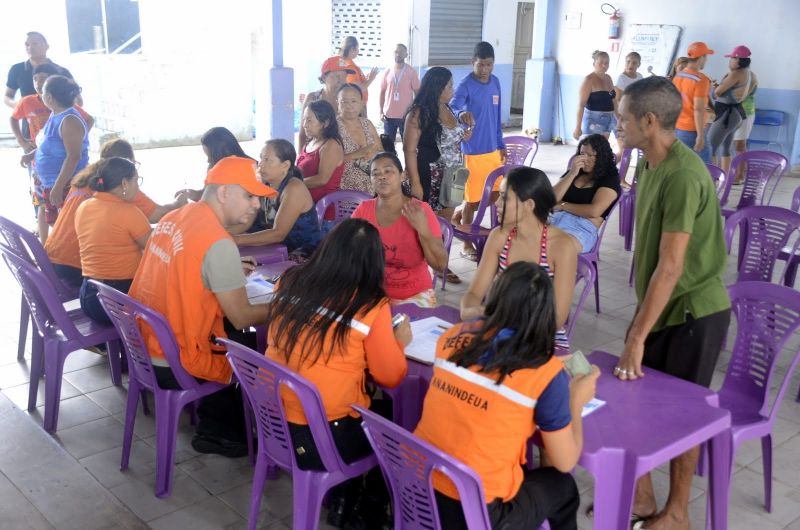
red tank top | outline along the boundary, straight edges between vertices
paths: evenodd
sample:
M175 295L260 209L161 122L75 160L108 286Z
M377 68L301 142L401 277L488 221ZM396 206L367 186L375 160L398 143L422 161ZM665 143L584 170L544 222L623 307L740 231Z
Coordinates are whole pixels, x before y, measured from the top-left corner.
M320 149L309 152L304 147L297 160L296 165L304 177L310 177L318 174L320 163ZM309 190L312 197L315 203L324 196L340 188L340 183L344 168L344 164L340 164L334 171L330 179L325 185L315 188Z

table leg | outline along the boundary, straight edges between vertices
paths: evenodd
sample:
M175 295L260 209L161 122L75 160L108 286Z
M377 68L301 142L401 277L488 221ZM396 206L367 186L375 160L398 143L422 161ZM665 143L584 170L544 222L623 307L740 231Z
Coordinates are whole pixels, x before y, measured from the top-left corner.
M630 518L633 505L635 486L637 481L635 459L622 451L610 451L601 455L599 465L595 466L593 474L595 479L594 492L594 503L593 528L597 530L626 529L630 527Z
M706 527L715 530L727 530L727 512L729 500L729 491L732 478L732 439L730 430L725 430L709 440L708 444L709 468L708 478L707 515Z

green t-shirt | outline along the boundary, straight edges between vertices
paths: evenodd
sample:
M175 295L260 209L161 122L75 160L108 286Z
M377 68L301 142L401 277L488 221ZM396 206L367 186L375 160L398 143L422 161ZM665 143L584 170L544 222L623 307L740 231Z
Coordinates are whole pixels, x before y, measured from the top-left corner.
M651 278L658 263L661 234L665 232L681 232L690 234L683 272L674 289L666 306L652 330L654 332L668 326L684 324L688 313L696 319L722 311L730 307L730 300L722 279L726 266L727 254L724 242L722 218L714 184L705 165L696 153L679 141L675 141L664 160L654 169L648 169L645 161L640 162L639 177L636 192L635 288L638 301L642 304Z

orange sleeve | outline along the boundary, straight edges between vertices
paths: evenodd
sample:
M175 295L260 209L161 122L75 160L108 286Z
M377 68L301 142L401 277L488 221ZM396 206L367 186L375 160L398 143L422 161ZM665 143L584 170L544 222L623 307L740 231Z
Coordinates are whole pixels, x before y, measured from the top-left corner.
M710 79L704 76L700 81L696 83L695 88L694 97L699 98L708 99L710 92Z
M129 233L133 239L139 239L150 231L151 227L147 217L137 208L125 208L126 224L129 228Z
M134 198L132 202L145 216L149 219L157 207L157 204L145 194L143 192L139 191Z
M403 348L396 340L391 323L392 316L389 303L385 302L378 308L376 317L364 342L368 371L377 383L388 388L393 388L402 382L407 372L407 363Z
M92 116L85 111L81 106L76 104L75 106L74 106L76 110L84 120L88 118L92 118Z
M13 110L12 114L12 118L16 120L20 120L25 118L25 98L21 98L16 104Z

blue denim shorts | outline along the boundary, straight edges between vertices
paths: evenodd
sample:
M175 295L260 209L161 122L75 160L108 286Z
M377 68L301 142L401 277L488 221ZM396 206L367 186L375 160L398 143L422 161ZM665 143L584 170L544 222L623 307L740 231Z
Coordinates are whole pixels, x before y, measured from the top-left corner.
M581 126L582 135L601 134L610 133L615 129L616 123L616 119L613 112L609 111L593 111L585 108L584 111Z
M597 240L598 234L598 229L589 219L575 215L571 213L563 211L559 211L552 214L548 223L557 227L577 239L582 246L582 252L588 252L592 250Z

